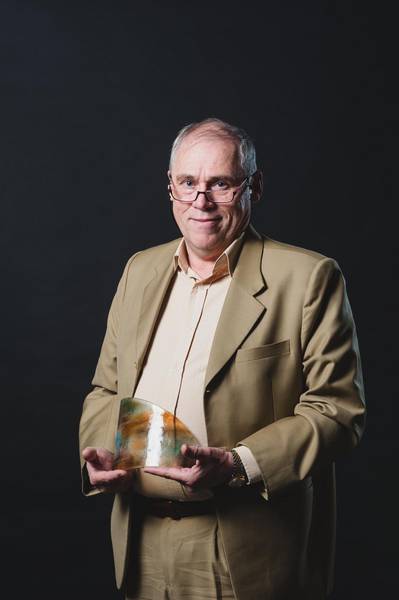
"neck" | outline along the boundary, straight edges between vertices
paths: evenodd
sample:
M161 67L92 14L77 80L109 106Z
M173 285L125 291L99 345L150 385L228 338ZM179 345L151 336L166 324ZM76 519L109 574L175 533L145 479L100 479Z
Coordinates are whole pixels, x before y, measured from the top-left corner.
M191 249L186 244L188 261L190 266L194 272L196 272L202 279L208 277L212 273L215 263L217 259L224 250L219 251L215 257L215 255L205 256L200 256Z

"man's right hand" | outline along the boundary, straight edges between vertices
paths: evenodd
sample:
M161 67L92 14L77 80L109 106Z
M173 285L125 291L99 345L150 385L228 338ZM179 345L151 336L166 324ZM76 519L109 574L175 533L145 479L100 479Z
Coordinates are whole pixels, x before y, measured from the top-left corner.
M105 492L123 492L128 490L131 485L134 475L134 471L129 471L112 468L114 457L113 453L103 448L86 447L82 452L82 456L86 462L87 470L91 485Z

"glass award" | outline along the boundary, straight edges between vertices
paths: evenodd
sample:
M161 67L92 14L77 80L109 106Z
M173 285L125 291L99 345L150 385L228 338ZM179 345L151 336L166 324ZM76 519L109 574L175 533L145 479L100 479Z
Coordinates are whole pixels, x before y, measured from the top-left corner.
M135 398L126 398L121 400L116 440L116 451L113 468L128 470L145 467L191 467L195 461L182 455L181 448L182 444L200 445L198 440L185 424L173 414L153 403Z

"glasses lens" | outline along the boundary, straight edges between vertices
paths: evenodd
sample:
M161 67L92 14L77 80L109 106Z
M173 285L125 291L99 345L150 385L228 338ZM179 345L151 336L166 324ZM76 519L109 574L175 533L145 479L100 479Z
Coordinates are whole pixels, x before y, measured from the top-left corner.
M169 186L169 191L173 199L178 200L182 202L192 202L195 200L197 193L195 189L186 189L188 188L183 189L182 186L176 185L172 182Z
M207 192L208 199L215 203L226 203L231 202L232 198L233 200L234 192L231 190L214 190Z

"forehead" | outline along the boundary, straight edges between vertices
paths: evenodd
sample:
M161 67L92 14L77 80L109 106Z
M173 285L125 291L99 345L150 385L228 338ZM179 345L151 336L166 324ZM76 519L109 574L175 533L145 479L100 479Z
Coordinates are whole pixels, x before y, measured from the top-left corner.
M218 170L222 169L224 172L235 173L240 170L239 152L237 143L232 139L213 132L193 132L183 139L175 154L173 161L172 168L173 172L179 172L183 169L186 172L194 172L204 169L208 171Z

